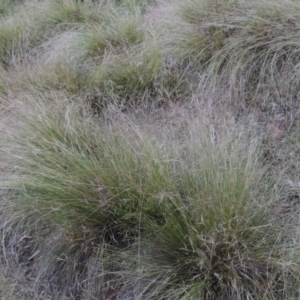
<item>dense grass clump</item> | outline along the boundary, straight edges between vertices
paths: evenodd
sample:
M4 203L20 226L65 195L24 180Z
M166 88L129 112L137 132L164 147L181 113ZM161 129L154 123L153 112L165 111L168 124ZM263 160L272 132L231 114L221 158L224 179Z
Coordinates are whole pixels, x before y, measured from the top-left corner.
M58 238L56 246L41 246L46 253L50 251L49 266L44 264L40 271L41 280L38 284L42 285L47 275L57 281L57 270L62 281L49 283L59 286L58 290L68 289L82 289L74 278L78 276L84 281L90 272L97 272L101 278L97 285L90 287L99 294L110 281L114 281L128 272L129 265L113 270L115 264L118 265L117 261L111 261L112 257L119 260L121 255L127 257L130 253L131 259L136 252L134 244L143 230L141 211L145 209L146 215L156 217L159 203L152 197L168 186L169 166L165 166L160 153L153 150L150 143L144 149L144 139L128 128L128 135L120 135L118 127L114 130L82 120L80 112L70 107L65 111L59 112L56 106L45 115L40 115L40 120L22 124L24 134L14 136L15 141L19 141L18 150L10 157L19 161L18 167L13 172L9 186L19 194L17 207L24 209L23 220L45 219L39 227L49 227L48 223L56 224L64 228L67 241ZM86 269L90 259L97 259L98 254L102 256L102 262L98 270ZM35 103L34 113L40 112L40 103ZM115 284L122 287L123 279ZM128 247L133 249L127 255ZM112 278L109 274L116 273ZM32 230L32 224L28 230ZM74 262L77 267L73 268Z
M298 284L298 236L296 227L288 222L289 218L279 214L278 194L274 190L274 181L270 180L261 164L259 141L252 136L249 148L240 136L231 135L216 144L208 134L192 135L184 140L185 150L180 144L169 142L165 145L147 139L128 122L113 123L110 128L82 119L84 111L73 105L60 106L55 99L52 109L45 113L41 102L34 103L34 113L40 117L32 122L23 121L21 133L10 137L6 145L15 144L15 150L9 154L14 162L14 169L7 185L19 195L18 207L27 212L27 218L44 218L64 228L67 241L58 240L52 259L46 269L61 268L60 276L69 278L64 284L83 293L82 283L91 272L101 273L95 289L99 291L111 285L125 293L127 287L136 282L135 295L147 299L241 299L249 297L256 299L289 299L297 295L295 288ZM99 270L90 270L89 262L97 257L100 251L103 262ZM127 263L113 264L113 257L117 261L123 257ZM79 283L71 276L79 276ZM78 268L71 267L75 260Z
M300 7L297 1L272 0L268 1L190 0L185 1L123 0L76 1L72 0L16 1L0 0L0 280L0 299L121 300L137 299L212 300L287 300L300 298L299 182L299 83Z
M101 20L103 18L103 14L102 14L99 6L93 5L93 1L84 1L66 0L61 1L51 1L47 10L45 13L45 24L50 25L60 25L66 29L67 27L79 25L83 23L97 21Z
M144 34L138 14L134 15L124 16L122 14L112 11L106 11L111 16L107 17L108 21L101 23L96 23L90 24L82 28L82 29L78 35L78 39L75 43L74 48L77 49L78 53L82 53L81 56L94 57L92 58L102 57L108 50L117 53L123 50L121 48L128 48L133 45L141 43L143 39Z
M297 95L299 76L298 66L299 62L299 8L297 3L293 1L247 1L211 1L191 0L180 4L181 19L181 29L174 29L174 39L168 39L170 51L175 53L179 57L184 60L188 59L193 61L195 67L202 73L209 74L204 79L209 91L216 90L216 84L225 87L235 99L241 99L252 105L266 101L275 101L280 104L289 100L293 100Z
M10 63L26 52L28 48L32 41L27 30L30 24L24 17L20 16L17 20L9 17L1 22L0 27L0 61L6 65Z
M160 74L161 67L160 66L161 61L159 52L156 50L151 51L153 52L143 54L133 58L132 60L117 60L110 65L107 66L107 71L104 75L106 80L105 87L107 91L111 85L111 91L122 97L121 99L134 97L136 95L142 95L147 92L151 94L151 89L154 89L154 85L157 78Z
M25 202L35 204L38 211L38 203L42 204L40 208L48 210L59 223L69 222L74 223L84 223L101 228L105 228L106 219L111 226L117 220L124 220L124 224L115 223L116 226L125 229L127 220L132 230L135 232L138 220L134 218L140 204L140 198L144 193L143 189L150 189L152 177L158 176L161 183L165 174L159 174L157 170L151 168L151 163L147 168L147 152L133 155L141 146L115 134L102 127L91 128L89 123L80 123L69 109L63 116L56 109L55 112L42 116L40 122L35 122L28 127L28 131L20 140L20 147L17 156L24 154L23 161L19 166L20 178ZM145 160L145 166L138 164L141 159ZM143 186L143 180L150 184ZM133 217L127 219L127 213ZM56 207L52 212L54 201ZM110 214L114 221L110 222ZM36 173L40 175L34 179ZM118 232L111 228L112 232ZM121 145L129 144L125 147ZM35 132L30 138L31 133Z
M5 16L9 14L13 11L14 4L18 3L19 1L20 5L23 1L5 0L1 0L0 5L0 16Z
M161 201L165 208L164 215L165 225L149 222L156 233L150 244L144 273L150 276L153 281L149 290L149 298L154 299L288 299L298 296L294 289L297 284L298 255L292 250L295 240L294 230L277 215L275 208L278 204L271 183L266 180L264 172L259 166L259 151L253 139L250 148L244 149L240 140L228 141L220 148L209 142L195 143L194 136L192 151L187 150L187 160L183 160L181 166L176 171L177 176L173 180L178 182L178 193L167 195ZM294 264L288 266L284 261L289 261L294 256Z

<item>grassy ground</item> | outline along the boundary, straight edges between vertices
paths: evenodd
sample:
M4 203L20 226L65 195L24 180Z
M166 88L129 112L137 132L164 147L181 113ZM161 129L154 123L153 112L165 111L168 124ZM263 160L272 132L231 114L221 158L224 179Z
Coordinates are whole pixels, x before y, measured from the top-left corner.
M292 0L247 1L209 0L117 0L111 1L41 0L0 0L0 238L0 299L75 299L79 300L108 299L172 299L189 300L300 299L299 167L300 163L299 102L300 58L300 4Z

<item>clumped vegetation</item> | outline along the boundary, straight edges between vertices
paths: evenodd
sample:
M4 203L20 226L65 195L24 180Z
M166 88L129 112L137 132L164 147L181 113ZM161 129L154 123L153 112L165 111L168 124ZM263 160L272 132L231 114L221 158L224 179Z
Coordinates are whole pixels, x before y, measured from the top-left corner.
M206 0L114 1L82 1L70 0L16 1L0 0L0 191L1 273L0 294L2 299L146 299L181 299L226 300L259 299L278 300L299 299L300 272L299 199L299 68L299 4L293 0L249 1Z

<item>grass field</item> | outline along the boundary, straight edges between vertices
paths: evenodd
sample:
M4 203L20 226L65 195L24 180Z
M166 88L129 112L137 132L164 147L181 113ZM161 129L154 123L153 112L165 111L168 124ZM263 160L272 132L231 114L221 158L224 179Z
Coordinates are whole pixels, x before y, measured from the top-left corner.
M0 299L125 300L283 300L300 299L300 93L300 4L293 0L97 0L0 0L0 291Z

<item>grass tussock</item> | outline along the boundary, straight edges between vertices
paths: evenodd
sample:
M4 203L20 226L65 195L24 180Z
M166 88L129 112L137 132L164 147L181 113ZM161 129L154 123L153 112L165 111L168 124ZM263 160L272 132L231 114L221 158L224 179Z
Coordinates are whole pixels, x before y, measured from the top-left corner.
M42 201L45 206L49 205L49 213L53 204L52 200L57 197L56 205L61 208L53 210L54 218L63 223L67 219L73 222L79 216L78 223L95 223L96 227L105 227L98 213L102 211L104 219L114 213L110 205L119 199L125 198L123 209L121 203L117 204L116 211L127 214L124 209L126 205L133 215L138 206L139 198L144 193L143 188L151 190L152 177L160 176L157 180L162 183L166 174L160 174L155 168L139 165L139 161L144 158L147 163L147 152L141 153L141 157L132 154L141 147L136 140L132 142L113 133L106 132L106 128L93 128L88 122L80 123L80 112L74 113L70 107L66 113L61 114L57 111L40 117L40 124L35 122L27 127L30 132L36 132L29 142L27 133L20 140L20 154L27 155L20 160L27 161L35 170L32 175L37 171L40 175L44 173L45 177L39 183L32 179L30 173L26 172L27 166L20 166L20 176L25 171L23 180L28 181L28 185L24 182L19 185L24 187L25 194L31 194L30 189L35 191L33 197L29 196L28 201L33 203ZM56 171L49 171L55 164L61 172L60 177ZM142 187L143 180L150 183ZM115 150L114 159L110 159L111 155ZM87 220L81 219L86 212ZM136 180L132 191L130 185ZM37 170L38 165L46 169ZM36 139L37 135L46 139ZM124 218L115 216L115 220ZM45 193L47 186L51 189ZM34 148L28 149L29 144ZM45 202L41 200L42 194ZM133 201L131 205L126 202ZM39 193L38 189L39 185L41 189ZM68 178L75 175L78 177ZM121 146L127 144L126 148ZM150 161L150 165L155 162ZM122 224L121 228L126 226Z
M92 23L82 28L78 35L78 39L75 43L74 47L78 53L82 53L81 56L100 58L107 52L113 52L117 53L129 47L142 42L144 33L142 27L140 18L137 14L135 15L124 16L119 13L111 11L106 12L111 15L106 22L100 23Z
M179 174L178 194L166 195L164 216L165 222L164 226L150 222L151 226L156 231L154 242L151 238L148 262L144 268L146 274L154 279L149 292L149 299L234 299L286 299L296 297L294 289L297 284L297 256L290 247L295 243L293 230L288 224L279 221L274 208L278 206L274 192L259 163L259 151L255 140L251 140L251 147L247 149L239 148L246 146L241 140L227 141L222 148L216 147L213 143L201 140L202 145L193 139L192 149L188 149L186 154L189 159L184 161L181 169L175 171ZM290 261L291 253L295 260L293 265L286 266L284 261ZM275 232L281 232L278 236Z
M57 60L51 67L47 66L40 69L38 74L39 80L35 80L35 85L36 83L39 89L45 90L45 84L50 92L52 88L61 91L63 91L72 95L78 95L84 88L85 83L86 85L87 76L82 70L80 67L75 64L69 64L62 60Z
M9 18L2 22L1 21L0 30L1 34L0 37L1 41L0 54L1 62L7 65L8 64L15 59L16 55L20 55L22 51L26 51L28 44L30 44L29 31L26 35L24 28L26 28L28 24L27 24L26 20L22 19L16 20L12 18Z
M21 123L22 130L9 138L5 144L14 163L14 167L6 187L15 190L20 200L15 203L25 213L24 220L35 218L56 224L64 229L65 240L56 240L56 246L51 253L51 258L40 276L42 285L46 273L55 281L54 271L60 269L59 277L64 283L51 282L55 285L59 284L60 293L75 296L70 291L93 293L111 289L126 293L129 286L136 282L134 297L149 299L243 299L248 296L257 299L288 299L296 298L299 272L298 263L298 227L289 223L289 218L279 214L279 195L263 164L259 140L250 135L250 148L241 136L228 133L213 140L211 135L196 131L179 143L170 140L164 143L147 138L128 121L117 121L109 128L82 118L84 111L71 104L59 104L54 98L51 109L44 111L45 102L34 102L34 115L39 117ZM97 285L86 291L82 285L93 272L98 274ZM102 263L97 270L91 269L90 262L98 259L101 252ZM10 142L16 147L12 153Z
M109 62L105 69L107 70L104 74L104 78L106 79L104 83L104 89L109 91L109 88L114 93L120 96L121 100L122 99L130 97L137 95L142 95L147 92L151 92L151 89L154 89L155 82L157 78L160 74L161 66L160 53L155 49L151 52L143 53L134 58L129 60L127 59L123 60L117 59L110 64Z
M23 2L23 0L19 1L20 0L1 0L0 3L0 16L4 17L5 16L9 15L9 14L13 13L14 7L14 6L18 4L22 4Z
M74 26L84 23L89 22L96 22L102 19L103 15L99 6L93 5L93 1L84 1L66 0L61 1L51 1L47 10L45 14L46 18L45 19L45 23L51 25L60 25L66 29L67 27Z
M14 10L12 13L2 17L0 21L0 62L7 68L11 66L15 67L25 61L30 56L33 49L41 43L52 34L50 27L45 25L46 20L45 15L46 8L42 5L38 5L36 1L25 3L23 5L14 5Z
M22 155L17 173L19 174L11 187L20 191L21 206L26 210L25 222L29 219L42 219L46 221L40 227L47 226L49 219L65 229L67 242L63 240L56 241L56 247L49 252L54 256L50 258L49 266L40 269L41 285L46 276L53 276L53 280L58 280L54 273L59 271L59 277L62 281L50 283L54 285L59 285L59 289L63 290L65 285L68 291L59 292L68 294L72 290L80 289L83 293L81 285L90 272L97 272L100 279L97 286L91 286L99 294L115 277L111 278L110 274L116 273L117 277L122 277L127 271L128 265L119 276L119 267L114 271L114 266L117 262L111 261L112 257L121 260L120 255L126 256L126 250L137 238L140 227L140 215L141 199L158 192L163 188L168 177L167 170L163 170L156 160L160 161L158 154L152 152L151 147L143 149L141 142L138 138L131 143L131 138L114 133L102 127L92 126L87 122L80 122L80 112L75 112L70 107L67 114L61 114L57 111L40 117L40 124L36 123L24 125L29 131L22 137L16 137L20 142L15 158ZM103 261L98 270L86 269L89 264L89 259L96 260L98 255L104 256ZM158 205L156 201L149 201L146 207L151 216L153 208ZM37 132L34 138L26 143L28 132ZM39 111L37 102L34 113ZM30 165L33 172L27 172ZM114 160L110 158L114 151ZM28 149L29 143L34 148ZM41 177L34 177L38 172ZM46 246L46 254L50 250ZM140 161L146 162L141 166ZM118 285L123 283L119 280ZM59 169L60 175L56 173ZM39 166L43 169L38 170Z
M299 123L299 4L293 0L247 1L207 0L167 1L130 0L77 1L73 0L17 1L0 0L0 256L0 297L4 299L61 299L68 300L117 299L240 300L249 299L282 300L299 299L300 270L299 265L299 154L300 138L297 130Z
M213 90L218 81L224 86L237 98L241 98L255 105L259 101L270 101L274 100L282 104L288 95L289 101L297 97L298 67L298 44L299 28L298 23L299 7L294 1L268 1L249 2L235 1L188 1L181 5L181 11L183 22L182 31L174 35L174 49L182 59L190 58L195 61L197 67L208 71L209 90Z

